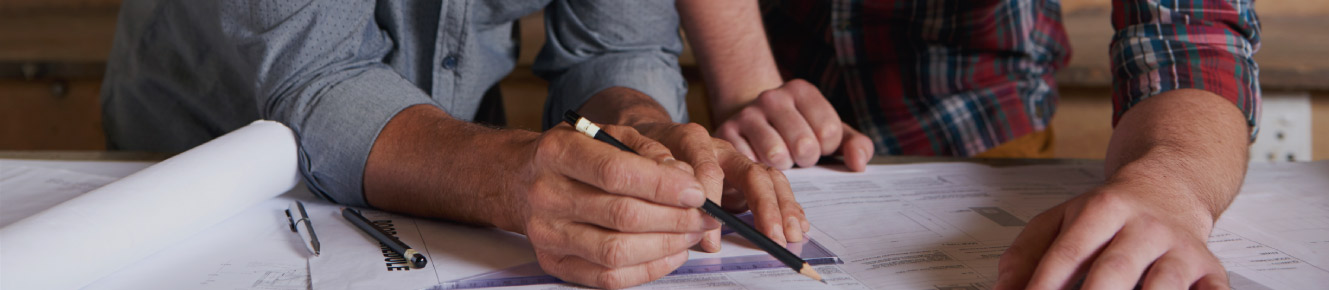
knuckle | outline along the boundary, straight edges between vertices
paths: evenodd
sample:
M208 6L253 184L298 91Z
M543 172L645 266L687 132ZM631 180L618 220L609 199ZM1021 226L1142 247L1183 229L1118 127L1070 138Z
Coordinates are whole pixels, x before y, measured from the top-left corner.
M727 138L712 138L712 145L721 150L736 150L732 142ZM729 136L726 134L720 134L720 136Z
M715 129L717 133L716 135L721 136L738 135L735 133L739 132L740 126L736 120L736 118L731 118L730 120L726 120Z
M552 208L556 209L559 208L562 202L558 197L560 196L556 193L555 187L551 185L553 181L543 178L539 178L534 180L528 196L530 207L535 210L544 210Z
M632 171L626 169L623 162L616 162L616 159L606 158L600 161L595 167L604 187L603 190L616 193L622 193L629 185L633 183L632 176Z
M826 142L834 141L838 142L841 138L843 134L842 126L838 119L833 122L826 122L816 125L819 127L818 134L818 138L823 141Z
M673 218L674 224L674 230L688 230L694 227L693 219L681 215L676 218Z
M793 217L795 213L801 215L802 208L800 204L796 202L793 198L781 198L780 200L781 210L790 217Z
M772 167L765 167L767 173L770 179L774 182L778 184L786 184L789 182L783 172L779 170Z
M552 254L541 250L538 247L535 251L535 255L538 263L542 269L546 269L551 274L562 276L566 276L566 268L563 264L566 257Z
M1161 282L1165 285L1178 285L1185 281L1185 275L1177 265L1169 263L1164 265L1160 263L1153 266L1154 270L1147 274L1154 277L1154 279Z
M657 157L660 155L666 155L670 154L670 150L663 144L658 142L647 142L638 150L645 156L653 156Z
M772 186L780 186L784 184L788 184L789 182L783 172L776 168L767 166L763 166L764 170L763 174L766 178L766 179L770 181Z
M704 180L723 180L724 175L723 170L719 165L716 160L707 160L698 163L695 167L697 174Z
M562 246L558 244L559 240L556 235L556 231L551 230L547 227L542 226L537 222L531 222L527 229L526 235L531 242L534 248L540 249L551 248L556 248Z
M621 238L611 238L604 242L598 257L604 264L606 266L613 268L625 266L630 257L630 253L628 249L628 242Z
M609 226L617 230L624 231L638 228L645 224L645 220L644 216L635 212L634 208L629 199L625 198L618 198L609 203L609 207L607 211L610 215Z
M564 147L561 136L565 135L568 133L561 130L551 130L551 131L537 140L536 149L536 159L543 161L553 161L558 159L564 150Z
M1095 262L1094 267L1113 273L1128 273L1133 267L1133 261L1127 256L1119 254L1106 254L1099 257L1098 261Z
M688 123L680 125L680 130L682 130L685 134L692 135L709 136L707 130L701 125L697 123Z
M769 178L769 174L766 168L772 168L763 165L757 164L752 164L744 173L745 179L751 181L749 182L758 183Z
M765 117L764 114L759 106L748 106L741 110L737 114L737 120L742 123L747 124L755 124L758 122L764 122Z
M635 127L629 126L618 125L614 125L612 126L621 128L623 134L640 135L641 133Z
M629 135L627 134L636 135L640 133L633 127L629 126L616 125L606 124L601 126L602 129L614 135Z
M1083 250L1077 247L1065 245L1054 245L1049 250L1047 254L1057 262L1061 262L1067 264L1077 264L1078 260L1083 256Z
M616 289L623 288L629 285L626 277L617 271L604 271L598 274L597 273L595 280L598 287L602 287L606 289Z
M759 104L762 107L769 110L783 110L792 109L794 106L794 101L789 93L776 90L771 90L766 92L756 100Z
M1102 192L1091 197L1089 201L1092 205L1091 209L1099 209L1108 212L1121 212L1128 209L1127 207L1125 198L1114 192Z
M783 94L780 93L776 90L767 90L760 93L755 101L759 106L766 107L771 107L777 105L785 99Z
M1175 231L1161 222L1155 217L1147 215L1137 215L1132 218L1136 220L1127 225L1141 228L1141 232L1151 235L1156 235L1160 237L1178 237L1180 233Z

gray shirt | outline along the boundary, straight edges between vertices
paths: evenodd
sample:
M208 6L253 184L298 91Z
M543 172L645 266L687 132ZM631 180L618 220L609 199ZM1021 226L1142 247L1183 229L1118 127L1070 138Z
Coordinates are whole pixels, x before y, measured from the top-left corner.
M472 120L485 92L514 68L517 49L512 34L514 20L544 8L547 40L533 67L537 74L550 81L549 101L545 104L544 126L556 124L564 110L579 108L593 93L619 85L651 95L678 121L686 121L685 85L676 60L682 48L673 1L573 0L248 0L173 1L169 0L129 0L123 5L101 95L108 143L113 150L183 151L260 118L279 121L290 127L298 137L300 168L313 192L341 204L366 205L362 192L363 169L376 135L396 113L415 104L435 105L458 119Z

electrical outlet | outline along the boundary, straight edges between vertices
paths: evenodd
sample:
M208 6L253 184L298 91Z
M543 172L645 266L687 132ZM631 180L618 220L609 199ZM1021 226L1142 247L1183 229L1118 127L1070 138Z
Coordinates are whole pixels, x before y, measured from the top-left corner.
M1311 161L1312 140L1311 127L1312 121L1310 97L1307 92L1295 92L1293 93L1267 93L1263 95L1260 123L1260 130L1257 135L1257 139L1250 149L1250 161L1286 162Z

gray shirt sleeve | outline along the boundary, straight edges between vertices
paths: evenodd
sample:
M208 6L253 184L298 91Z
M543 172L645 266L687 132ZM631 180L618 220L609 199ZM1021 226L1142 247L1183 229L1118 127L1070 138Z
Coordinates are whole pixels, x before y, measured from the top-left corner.
M626 87L645 93L662 105L676 122L686 122L686 83L682 78L677 59L683 48L679 32L679 20L673 1L557 0L545 9L547 42L540 52L533 68L536 74L550 81L550 95L545 105L543 127L548 128L558 124L564 111L578 109L594 94L610 87Z
M349 0L317 1L225 1L219 6L220 23L226 42L235 46L237 73L255 75L254 94L260 117L283 122L297 134L299 146L300 168L312 192L338 203L361 206L367 205L362 192L364 166L375 139L388 120L403 109L416 104L434 104L431 97L380 61L392 50L393 43L374 21L374 2Z

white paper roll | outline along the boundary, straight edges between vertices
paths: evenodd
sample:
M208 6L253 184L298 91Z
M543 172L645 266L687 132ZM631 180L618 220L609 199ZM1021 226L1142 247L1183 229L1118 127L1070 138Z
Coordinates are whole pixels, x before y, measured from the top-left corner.
M293 188L299 181L296 142L291 131L279 122L257 121L251 124L119 180L0 229L0 289L72 289L81 287L198 233L260 202L277 196Z

